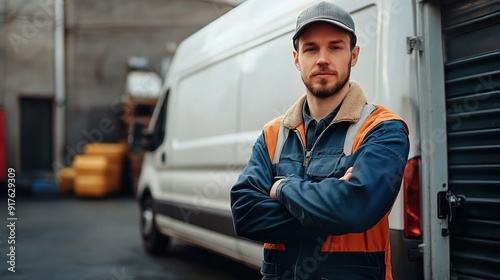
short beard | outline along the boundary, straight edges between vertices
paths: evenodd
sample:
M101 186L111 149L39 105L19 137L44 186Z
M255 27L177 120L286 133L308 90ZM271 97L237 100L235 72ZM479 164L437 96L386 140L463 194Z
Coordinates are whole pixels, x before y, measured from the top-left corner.
M309 92L314 96L320 99L325 99L336 94L338 92L347 84L350 78L350 74L351 70L349 66L348 70L347 75L342 79L338 81L330 88L325 88L315 89L312 85L311 83L308 83L303 80L304 83ZM323 81L320 82L323 83Z

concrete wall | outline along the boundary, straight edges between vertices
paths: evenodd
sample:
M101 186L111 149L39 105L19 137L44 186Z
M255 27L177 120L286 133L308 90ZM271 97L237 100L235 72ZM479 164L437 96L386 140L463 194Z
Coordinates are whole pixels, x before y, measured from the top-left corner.
M124 93L127 59L134 54L148 57L154 70L159 72L161 60L172 56L176 46L185 38L206 24L223 14L242 1L176 0L65 0L65 40L66 96L64 114L64 145L54 152L60 156L54 156L53 169L70 164L73 156L81 152L85 142L117 142L120 137L121 112L119 102ZM20 112L19 101L21 97L40 98L54 98L54 2L64 0L0 0L0 104L6 108L7 118L7 140L8 150L7 165L17 168L21 166Z
M47 9L47 6L39 5L39 1L21 0L3 0L0 5L3 9L2 31L3 61L2 103L5 109L7 120L6 124L7 144L8 149L7 156L7 165L17 168L20 166L20 98L26 97L33 98L53 98L54 93L53 32L54 27L53 16L53 10Z

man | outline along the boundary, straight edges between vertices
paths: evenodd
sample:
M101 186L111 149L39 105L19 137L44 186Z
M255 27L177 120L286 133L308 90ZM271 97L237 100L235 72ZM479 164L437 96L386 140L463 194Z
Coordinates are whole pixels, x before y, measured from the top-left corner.
M254 145L250 160L231 191L231 203L235 230L238 235L264 243L264 258L261 270L264 279L393 279L391 274L388 214L399 191L404 168L409 153L408 129L402 119L382 106L367 104L363 91L357 83L349 80L351 67L355 66L358 58L359 48L356 44L355 26L351 16L343 9L331 3L322 2L305 10L297 19L296 31L293 37L294 49L293 58L306 88L306 94L281 117L268 123Z

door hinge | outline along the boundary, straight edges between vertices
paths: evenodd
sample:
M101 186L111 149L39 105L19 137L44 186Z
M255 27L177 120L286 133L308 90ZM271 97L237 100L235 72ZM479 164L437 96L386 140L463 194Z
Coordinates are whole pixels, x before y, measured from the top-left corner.
M423 38L420 36L415 36L411 37L407 37L406 40L407 53L410 54L414 51L412 50L421 51L423 50Z

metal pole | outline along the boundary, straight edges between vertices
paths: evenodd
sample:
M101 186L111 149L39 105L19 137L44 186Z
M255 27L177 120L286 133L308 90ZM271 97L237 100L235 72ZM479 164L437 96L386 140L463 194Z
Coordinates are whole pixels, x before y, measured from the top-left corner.
M55 88L55 125L54 158L53 169L56 173L60 167L65 165L63 157L65 137L65 102L66 98L65 87L65 27L64 16L65 0L54 0L55 21L54 40L54 70L55 78L54 82Z

